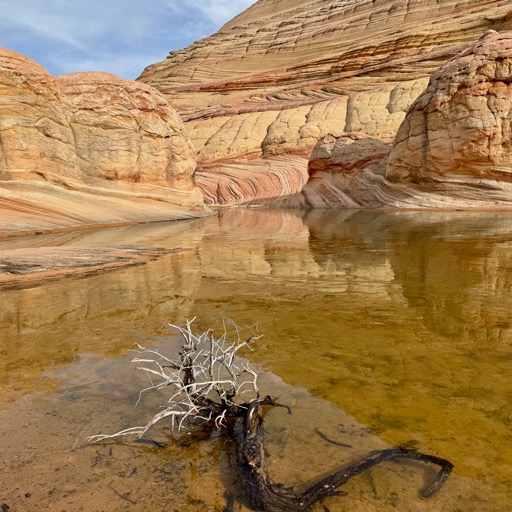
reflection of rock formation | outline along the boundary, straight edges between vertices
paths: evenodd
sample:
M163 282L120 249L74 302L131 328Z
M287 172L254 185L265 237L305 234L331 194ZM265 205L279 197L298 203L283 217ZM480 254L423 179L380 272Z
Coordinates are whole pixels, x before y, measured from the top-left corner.
M220 172L220 186L224 192L216 199L222 202L240 202L239 187L233 186L233 196L225 182L232 174L235 181L245 179L244 200L249 201L262 192L257 185L250 187L251 182L259 182L262 164L253 161L260 158L278 174L284 170L274 163L275 156L292 154L307 157L318 139L330 132L360 132L389 141L395 136L408 108L427 85L429 75L459 51L476 40L488 29L510 30L512 26L510 4L505 1L489 2L482 0L461 3L455 0L445 0L432 6L428 2L384 0L379 1L285 0L260 0L213 35L179 51L172 52L164 61L151 65L142 73L140 80L157 87L182 115L198 153L200 175L205 168L209 178L200 183L215 201L216 186L213 182L216 169ZM301 183L284 174L268 192L270 196L290 193L289 188L281 189L279 184L291 182L299 193ZM245 165L243 177L232 169ZM302 161L302 174L306 173L306 162Z
M293 286L309 288L313 279L319 291L343 291L359 293L372 293L386 296L395 294L394 274L386 255L373 247L375 239L364 241L365 225L380 215L373 212L331 212L323 210L311 211L305 214L292 211L282 211L243 209L222 211L218 219L208 219L206 224L209 235L201 245L202 276L227 279L254 278L258 276L271 276L276 279L287 278L297 279ZM341 254L337 249L341 239L345 246Z
M455 213L346 211L342 213L317 210L301 215L296 213L244 209L222 211L219 217L182 223L161 224L83 233L67 233L34 240L48 246L101 247L127 243L186 248L185 252L168 254L146 265L82 279L63 280L25 289L1 291L0 332L2 359L7 366L11 386L18 379L32 379L48 365L60 364L81 351L113 351L132 346L132 340L124 334L140 328L156 331L167 321L182 321L190 314L198 314L207 321L217 322L221 317L234 317L247 324L259 321L273 330L276 316L289 315L287 307L295 294L308 302L314 315L326 315L325 336L330 337L327 322L333 322L334 338L339 309L351 306L345 313L363 311L371 324L394 325L397 307L410 322L418 314L429 331L462 340L509 341L512 336L509 313L512 306L509 292L512 282L509 270L512 226L509 215ZM2 243L0 247L22 249L35 242L27 238ZM310 326L310 318L304 317L305 336Z
M346 211L342 213L322 210L313 210L306 215L305 221L310 233L309 247L321 269L320 274L326 279L322 289L355 294L361 297L370 293L373 298L401 302L400 289L396 285L394 273L386 249L386 239L384 234L375 229L376 223L382 214L368 211Z
M255 276L292 277L290 276L304 277L318 274L318 268L308 248L308 231L302 222L301 213L290 211L284 212L241 209L243 210L227 210L220 213L217 223L214 218L208 220L207 225L211 238L206 239L201 246L201 258L203 276L231 279L250 278Z
M419 312L427 328L433 332L464 341L495 341L508 342L512 337L512 325L510 321L512 277L511 267L512 217L508 214L444 212L402 212L392 213L365 211L326 212L314 209L305 216L304 221L309 230L309 247L318 266L318 276L329 276L329 282L321 286L324 291L333 290L342 291L363 301L390 299L397 305L412 308L412 314Z
M66 244L70 247L102 247L107 244L131 242L172 246L178 244L187 250L163 255L157 260L141 266L119 270L86 278L64 279L22 289L0 290L0 362L3 367L0 371L1 386L14 393L40 385L39 380L44 371L69 362L82 352L115 353L132 347L139 328L145 337L151 324L150 332L167 332L166 322L181 321L188 315L199 280L200 265L196 249L197 239L202 237L202 220L185 223L185 228L178 223L105 230L94 232L57 235L53 237L41 237L38 241L48 246ZM29 239L21 239L1 243L2 249L8 246L21 248L29 243Z
M512 219L509 215L477 213L471 216L464 214L447 214L439 218L432 217L423 224L419 218L413 220L414 230L408 229L408 224L394 224L397 231L396 248L390 256L397 282L401 285L402 293L410 306L421 313L425 325L432 331L451 338L476 344L481 341L508 343L512 340L512 325L510 317L512 298L510 291L512 287Z
M181 119L158 91L144 84L120 79L107 73L83 73L53 77L43 68L29 59L3 48L0 52L0 212L2 216L2 231L40 229L143 220L164 220L201 214L202 198L192 179L196 163L194 150L184 134Z

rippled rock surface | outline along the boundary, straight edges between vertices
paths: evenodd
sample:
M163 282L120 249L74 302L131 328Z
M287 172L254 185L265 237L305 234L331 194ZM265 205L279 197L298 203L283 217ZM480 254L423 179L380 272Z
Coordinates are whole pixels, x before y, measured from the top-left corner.
M273 197L300 192L304 180L291 178L275 163L280 156L292 154L302 158L298 168L304 176L307 172L307 159L317 141L328 133L361 132L388 143L393 140L409 107L428 85L429 76L442 64L477 40L489 29L504 31L512 29L512 9L508 1L462 1L448 0L434 3L416 0L393 1L345 0L260 0L213 35L179 51L171 52L165 60L147 67L139 79L156 87L167 97L182 116L198 153L198 176L207 171L208 177L199 184L212 201L225 204L241 202L238 189L226 194L225 179L239 179L239 171L233 173L233 166L243 166L243 179L260 191L253 193L248 186L242 201L250 201L261 195L260 162L276 171L279 180L261 185L268 191L269 203L275 203ZM218 173L222 193L217 193L217 185L211 174ZM434 204L413 198L411 202L417 206ZM387 192L379 202L394 203Z

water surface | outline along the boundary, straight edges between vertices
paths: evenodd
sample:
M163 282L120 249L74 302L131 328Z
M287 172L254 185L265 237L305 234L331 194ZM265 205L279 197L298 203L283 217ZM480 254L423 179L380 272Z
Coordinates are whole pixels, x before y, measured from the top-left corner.
M329 510L512 511L512 423L510 378L512 367L512 215L507 213L429 212L282 212L246 209L224 211L214 218L4 241L0 250L27 247L99 247L136 244L185 250L167 254L145 265L82 278L68 278L36 285L0 290L0 451L4 460L0 470L0 501L15 510L49 509L54 510L224 510L227 491L236 497L235 510L244 510L232 462L232 447L219 435L198 443L173 443L163 450L131 443L87 446L85 436L144 423L159 403L156 397L133 409L142 381L131 369L129 351L137 343L165 347L170 331L166 322L179 323L196 316L197 329L218 326L225 317L242 326L258 324L264 336L246 357L264 370L267 386L295 406L293 419L277 411L268 414L269 447L275 479L302 486L319 474L374 448L412 442L419 450L450 459L457 470L440 494L425 502L415 494L431 475L418 465L389 463L346 486L347 496L327 500ZM327 444L315 434L316 427L353 447L347 450Z

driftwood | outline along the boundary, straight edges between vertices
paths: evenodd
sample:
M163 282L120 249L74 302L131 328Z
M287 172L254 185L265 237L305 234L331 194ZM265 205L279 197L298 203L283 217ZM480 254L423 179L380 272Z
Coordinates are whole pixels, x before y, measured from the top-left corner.
M184 342L177 360L170 359L157 351L139 347L139 354L144 355L134 359L138 369L143 370L149 378L150 386L142 390L141 394L146 391L171 387L171 395L166 406L143 426L129 428L111 435L99 435L88 438L91 443L120 436L136 434L140 440L155 423L165 418L169 419L172 427L177 429L224 428L235 421L239 422L237 467L248 503L254 510L272 512L305 511L320 500L340 494L339 488L355 476L385 461L393 459L410 459L433 464L441 467L432 483L419 493L424 498L428 498L440 489L452 471L453 465L445 459L402 447L373 451L361 460L335 471L300 494L271 480L267 472L262 411L262 406L287 407L274 401L270 396L260 397L257 385L257 375L247 364L236 359L236 353L242 348L247 347L260 336L256 331L245 341L241 341L237 327L238 340L230 343L226 338L226 330L221 338L215 338L211 329L197 336L191 330L192 321L187 322L186 328L174 326L182 335ZM254 395L250 400L241 401L240 396L248 392Z
M239 441L238 458L238 467L246 496L251 507L255 510L273 512L296 511L304 511L319 501L331 496L340 494L338 489L352 478L361 473L385 461L393 459L410 459L434 464L441 467L434 480L431 484L419 493L424 498L428 498L438 491L447 479L453 469L453 465L445 459L400 447L375 451L371 452L361 460L337 470L330 475L324 478L300 494L296 494L291 490L273 482L269 477L266 469L265 460L263 419L260 410L263 405L276 406L283 406L274 401L270 396L251 401L243 419L243 426Z

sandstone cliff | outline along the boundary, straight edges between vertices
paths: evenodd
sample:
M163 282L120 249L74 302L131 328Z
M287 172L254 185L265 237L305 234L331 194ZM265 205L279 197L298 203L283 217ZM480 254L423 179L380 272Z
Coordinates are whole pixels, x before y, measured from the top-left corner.
M387 206L404 207L485 207L512 207L512 32L500 33L489 31L474 44L443 65L432 76L426 89L411 106L391 147L361 134L348 134L330 135L319 141L310 157L310 179L303 192L312 206L377 207Z
M413 104L399 130L387 163L386 178L395 181L430 182L435 181L480 180L497 181L510 183L512 179L512 31L501 34L490 31L475 44L448 62L432 75L429 86Z
M184 133L182 121L160 93L148 85L121 79L107 73L83 73L54 77L38 64L15 52L0 48L0 211L2 219L2 232L21 231L35 231L84 225L182 218L204 214L202 198L193 178L196 165L195 151Z
M180 51L171 52L165 61L146 67L139 80L157 87L182 116L198 154L198 183L204 190L208 202L227 203L246 202L256 198L287 195L291 203L304 204L299 193L307 179L307 158L318 139L330 132L360 132L388 143L392 141L410 105L427 86L429 77L440 65L477 40L489 29L501 31L512 29L512 8L507 0L445 0L433 3L422 0L260 0L215 34ZM272 170L272 181L263 169Z

